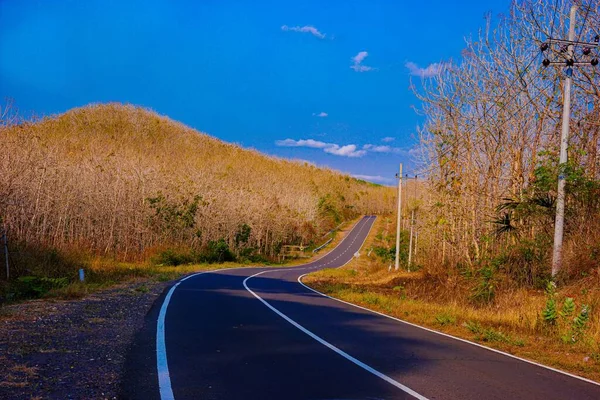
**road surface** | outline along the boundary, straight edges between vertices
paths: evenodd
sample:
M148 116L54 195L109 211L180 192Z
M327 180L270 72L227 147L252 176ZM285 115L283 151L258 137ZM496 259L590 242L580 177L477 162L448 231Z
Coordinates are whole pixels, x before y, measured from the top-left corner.
M302 285L298 280L302 275L318 269L338 267L348 262L361 247L376 217L364 217L335 249L317 261L294 268L245 268L192 275L172 287L158 301L146 318L145 327L138 334L128 357L122 391L122 398L139 399L361 399L600 399L600 385L431 331L326 297Z

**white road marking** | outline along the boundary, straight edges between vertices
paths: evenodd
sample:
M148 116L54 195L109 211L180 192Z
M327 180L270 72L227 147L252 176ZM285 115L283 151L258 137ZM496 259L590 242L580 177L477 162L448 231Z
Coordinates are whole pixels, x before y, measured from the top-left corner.
M330 296L316 290L308 286L301 281L304 276L308 275L308 273L301 275L298 279L298 281L301 285L315 293L333 300L373 313L396 321L405 324L430 332L469 344L475 346L515 359L534 365L574 378L596 385L600 386L600 383L579 376L532 361L498 350L488 347L457 337L420 326L373 310L339 299Z
M227 268L196 273L183 278L171 287L164 300L160 310L157 322L156 345L157 365L157 369L159 385L159 391L161 400L174 400L174 398L170 376L168 365L166 345L165 334L165 319L169 303L173 294L180 283L195 276L229 270L237 270L250 268L252 267L242 267L240 268ZM353 227L350 232L356 228L361 222L370 220L369 218L358 221ZM349 235L347 235L336 248L346 241ZM317 268L325 265L316 265L313 269ZM362 231L363 225L358 232ZM350 245L357 239L355 238ZM303 268L307 270L312 268ZM273 272L271 271L262 271L265 272ZM327 252L324 257L328 254Z
M245 289L275 313L301 331L320 343L337 353L358 366L389 383L408 394L420 400L428 400L427 398L399 382L377 370L355 358L302 326L274 307L258 295L248 287L247 282L254 277L267 273L281 271L286 271L282 269L277 270L269 270L260 272L246 278L243 282ZM364 226L362 226L355 237L350 244L350 246L355 242ZM368 232L363 241L363 245L368 235ZM353 259L351 259L343 265L345 265ZM370 226L369 232L371 231L372 225ZM366 221L370 219L369 217Z
M164 300L160 310L157 322L156 347L157 367L160 396L161 400L174 400L167 359L167 355L165 339L165 319L168 306L173 293L180 283L188 279L199 275L221 271L245 269L246 268L227 268L216 270L199 272L183 278L171 287Z
M348 354L315 334L302 326L281 312L259 296L247 286L247 281L252 278L267 272L274 272L272 271L263 271L246 278L243 282L244 288L275 313L301 331L320 343L342 356L353 363L367 371L391 384L414 397L420 400L426 400L428 399L406 386L373 368Z

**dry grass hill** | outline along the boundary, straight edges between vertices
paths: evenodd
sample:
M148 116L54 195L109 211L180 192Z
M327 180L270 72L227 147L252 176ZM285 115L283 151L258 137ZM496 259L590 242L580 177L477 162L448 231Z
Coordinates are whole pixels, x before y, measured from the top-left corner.
M234 255L276 257L283 244L310 244L339 223L365 213L385 213L393 209L394 190L358 180L334 171L299 162L275 158L220 141L148 110L128 105L107 104L82 107L57 116L0 128L4 148L0 160L0 217L12 241L28 248L88 254L122 260L144 260L156 253L170 248L215 255L219 258Z

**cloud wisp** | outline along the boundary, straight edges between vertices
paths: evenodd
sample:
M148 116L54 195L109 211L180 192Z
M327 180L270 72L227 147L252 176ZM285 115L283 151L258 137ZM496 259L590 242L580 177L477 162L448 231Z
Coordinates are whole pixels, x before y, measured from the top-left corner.
M288 138L284 140L276 140L275 145L282 147L302 147L320 149L329 154L347 157L362 157L369 153L392 154L396 154L404 156L408 156L412 155L412 149L407 150L402 148L385 145L364 144L362 148L354 144L343 145L325 142L312 139L302 139L296 140Z
M274 143L278 146L287 147L304 147L320 149L329 154L346 157L358 158L363 156L368 152L365 150L358 150L357 146L353 144L343 145L332 143L328 143L311 139L306 139L294 140L289 138L284 140L279 140Z
M317 117L324 118L328 116L328 113L324 112L319 112L321 113L313 113L312 115Z
M411 75L416 76L423 78L428 78L436 76L443 72L448 65L445 63L433 63L424 68L419 67L416 63L412 62L406 62L405 65Z
M352 64L350 68L357 72L366 72L370 71L375 70L375 68L368 66L362 64L366 57L368 57L368 52L366 51L360 51L357 55L351 58L352 62Z
M308 25L300 27L301 26L296 26L292 27L285 25L284 24L281 28L282 31L289 31L303 33L308 33L320 39L325 39L326 35L319 31L316 27Z
M385 137L381 139L382 142L387 143L393 142L396 139L393 137Z

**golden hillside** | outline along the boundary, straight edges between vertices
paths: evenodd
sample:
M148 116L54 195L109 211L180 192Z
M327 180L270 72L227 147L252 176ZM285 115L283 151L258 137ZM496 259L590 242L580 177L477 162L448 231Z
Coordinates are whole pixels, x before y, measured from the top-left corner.
M174 246L199 247L223 238L232 249L251 248L262 254L274 256L282 244L310 242L339 222L366 213L385 213L393 207L394 190L364 182L333 171L298 162L274 158L221 141L147 110L127 105L110 104L83 107L38 122L0 128L4 148L0 164L0 217L9 230L13 240L60 249L75 248L124 259L140 259L154 247Z

